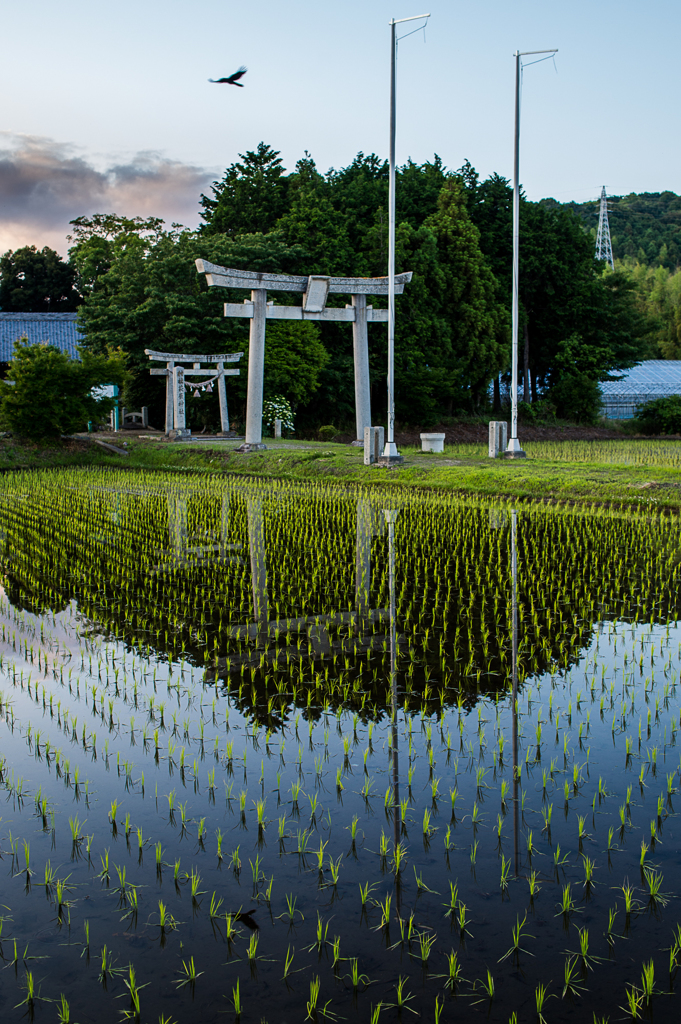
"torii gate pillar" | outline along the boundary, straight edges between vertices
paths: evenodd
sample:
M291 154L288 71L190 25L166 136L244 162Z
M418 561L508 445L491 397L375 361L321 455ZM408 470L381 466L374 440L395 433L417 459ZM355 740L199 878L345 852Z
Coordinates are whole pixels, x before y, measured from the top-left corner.
M263 289L255 289L250 292L253 309L249 334L249 351L245 440L248 450L260 450L266 448L262 441L262 430L265 339L267 303L267 291Z
M369 368L367 303L365 294L354 294L351 299L355 314L353 325L353 346L356 424L356 438L353 444L359 446L364 446L364 428L371 425L370 375Z

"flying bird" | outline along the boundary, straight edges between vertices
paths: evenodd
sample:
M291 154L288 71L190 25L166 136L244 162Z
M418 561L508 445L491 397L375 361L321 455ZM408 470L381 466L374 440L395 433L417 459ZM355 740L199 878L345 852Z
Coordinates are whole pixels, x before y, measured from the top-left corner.
M216 84L228 84L240 87L244 87L238 80L247 72L247 68L245 66L241 66L237 71L230 76L221 78L217 80L209 79L209 82Z

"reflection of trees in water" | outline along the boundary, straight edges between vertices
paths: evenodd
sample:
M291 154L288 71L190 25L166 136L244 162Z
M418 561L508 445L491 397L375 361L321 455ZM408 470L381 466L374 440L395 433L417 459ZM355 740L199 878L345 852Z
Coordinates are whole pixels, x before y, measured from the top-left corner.
M25 611L38 616L49 613L60 614L68 605L70 599L59 592L55 591L51 594L45 590L44 586L38 584L33 588L7 570L2 580L2 585L8 600L18 611Z
M119 640L206 666L206 678L230 689L240 707L275 727L293 703L314 719L343 703L363 714L387 711L391 700L390 595L386 516L380 495L354 497L314 487L263 487L222 483L200 488L183 482L113 494L101 489L56 491L49 508L27 501L5 504L6 535L2 543L10 600L35 610L60 609L74 596L82 613ZM511 684L510 513L466 507L445 499L402 496L394 532L395 674L401 703L411 707L474 703L478 694L505 691ZM677 614L679 569L675 525L654 520L531 512L517 515L518 679L575 662L591 641L596 621L621 618L665 620Z

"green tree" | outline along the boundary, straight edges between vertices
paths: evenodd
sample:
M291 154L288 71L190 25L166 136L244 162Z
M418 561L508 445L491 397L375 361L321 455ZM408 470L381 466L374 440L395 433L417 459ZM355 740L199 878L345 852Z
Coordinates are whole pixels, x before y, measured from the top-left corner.
M321 341L319 327L312 322L284 321L272 321L267 326L266 334L264 379L266 397L271 398L282 393L293 406L307 403L319 388L321 372L329 361L329 356Z
M9 366L7 380L14 383L0 382L0 421L4 427L20 436L35 439L54 437L85 429L88 420L98 421L113 406L113 399L93 397L92 389L104 384L124 384L126 378L125 357L121 351L99 356L84 351L80 360L75 360L54 346L29 344L28 339L21 339L15 346L13 358Z
M666 266L650 267L637 261L627 259L617 263L617 267L632 283L635 294L637 308L647 320L650 326L651 358L681 359L681 267L672 273Z
M73 232L67 236L67 241L74 243L69 251L70 259L76 269L79 292L85 296L93 290L99 277L108 271L112 262L117 240L124 238L141 237L149 243L160 240L164 233L164 221L160 218L127 218L112 214L95 214L91 217L81 216L70 222Z
M306 272L342 276L349 273L352 265L352 252L343 215L336 210L329 197L330 185L317 170L313 160L307 155L296 164L296 171L289 179L289 208L277 223L277 229L287 244L300 246L306 255Z
M287 180L279 153L261 141L255 151L239 154L242 162L236 162L228 167L222 180L212 185L213 198L202 195L200 201L203 211L201 215L204 221L201 230L203 234L223 234L232 237L242 234L266 233L271 230L287 206Z
M14 251L8 251L0 259L0 308L6 312L67 312L76 310L81 301L81 297L76 289L76 269L72 264L65 262L59 254L47 246L40 250L33 246L26 246Z

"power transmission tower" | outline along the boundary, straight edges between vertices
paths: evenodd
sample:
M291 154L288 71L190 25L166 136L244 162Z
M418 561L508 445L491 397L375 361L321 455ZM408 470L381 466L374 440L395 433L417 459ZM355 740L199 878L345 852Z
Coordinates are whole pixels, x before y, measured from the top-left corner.
M603 185L600 200L600 207L599 220L596 244L596 258L607 261L614 271L614 264L608 218L608 207L605 187Z

